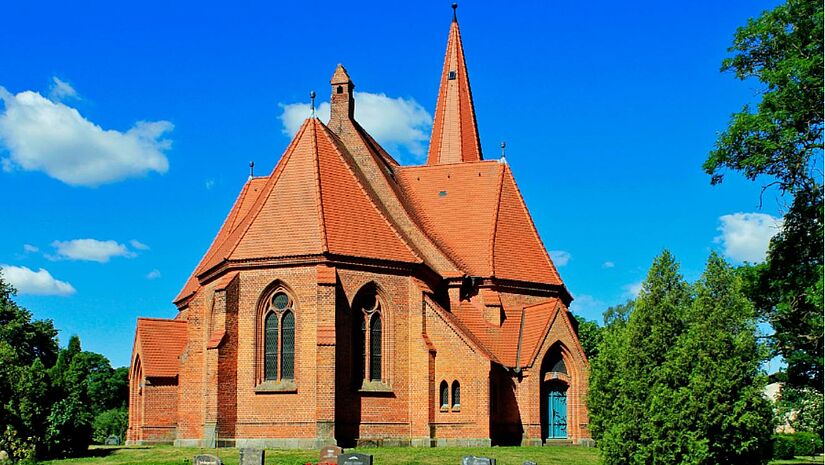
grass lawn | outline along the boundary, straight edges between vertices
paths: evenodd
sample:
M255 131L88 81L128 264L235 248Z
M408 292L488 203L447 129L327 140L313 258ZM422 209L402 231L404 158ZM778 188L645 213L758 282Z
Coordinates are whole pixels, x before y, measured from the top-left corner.
M382 448L348 449L347 452L355 451L374 455L374 465L424 464L429 465L460 465L461 457L465 455L476 455L494 457L499 465L521 465L526 460L531 460L541 465L598 465L598 453L596 449L577 447L550 446L546 447L446 448ZM144 464L149 465L182 465L191 462L193 456L200 453L210 453L219 457L226 465L238 465L238 449L228 449L210 450L191 448L176 448L167 446L155 447L94 447L90 450L89 457L41 462L46 464L61 465L77 464L110 465ZM266 465L302 465L309 462L316 463L319 457L317 450L288 450L272 449L266 451Z
M385 448L355 449L355 451L374 455L374 465L394 465L411 464L434 465L459 465L461 457L465 455L476 455L496 458L499 465L520 465L526 460L531 460L540 465L596 465L600 462L597 449L577 447L548 446L540 447L449 448ZM200 453L211 453L218 456L226 465L238 465L238 449L219 449L216 454L215 449L176 448L169 446L145 447L113 447L93 446L88 457L42 462L46 464L60 465L79 464L104 465L129 465L133 464L160 465L179 465L190 464L193 456ZM315 463L318 459L318 451L270 449L266 451L266 465L302 465L310 462ZM789 460L773 461L770 465L823 465L823 456Z

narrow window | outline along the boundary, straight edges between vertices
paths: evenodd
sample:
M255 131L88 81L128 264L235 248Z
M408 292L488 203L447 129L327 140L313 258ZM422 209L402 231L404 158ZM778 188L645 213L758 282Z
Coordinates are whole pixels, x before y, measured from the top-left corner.
M338 94L342 94L343 92L343 87L339 85L338 87L337 85L336 93Z
M359 383L364 380L365 376L366 358L367 351L366 344L366 328L365 315L359 312L360 329L358 333L358 346L360 346L360 355L357 366L358 382Z
M446 409L449 405L448 400L449 389L446 381L442 381L440 385L440 401L441 407Z
M381 352L382 330L381 315L377 313L372 316L370 327L370 380L382 380L381 369L382 356Z
M448 76L448 80L455 80L456 78L456 71L449 71Z
M265 380L277 380L277 365L278 343L278 317L274 312L269 312L266 317L265 321L264 364L264 376Z
M290 310L283 313L282 330L281 368L281 378L290 380L294 379L294 356L295 328L294 315Z
M455 408L460 408L460 384L456 379L452 384L452 406L455 410Z

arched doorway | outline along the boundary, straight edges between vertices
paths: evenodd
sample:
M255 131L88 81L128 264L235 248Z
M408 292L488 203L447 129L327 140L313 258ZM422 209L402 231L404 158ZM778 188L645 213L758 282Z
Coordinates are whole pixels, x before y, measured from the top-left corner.
M558 344L550 348L545 356L541 366L541 412L542 440L556 440L569 438L569 427L570 419L568 401L568 392L571 380L564 359L562 346Z

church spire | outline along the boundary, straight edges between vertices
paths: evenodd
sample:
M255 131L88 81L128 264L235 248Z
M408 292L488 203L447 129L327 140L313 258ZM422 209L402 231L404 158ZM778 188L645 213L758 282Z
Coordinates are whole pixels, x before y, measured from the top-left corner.
M428 155L428 165L482 160L481 151L471 92L458 23L455 12L457 4L453 3L453 19L450 28L445 59L441 79Z

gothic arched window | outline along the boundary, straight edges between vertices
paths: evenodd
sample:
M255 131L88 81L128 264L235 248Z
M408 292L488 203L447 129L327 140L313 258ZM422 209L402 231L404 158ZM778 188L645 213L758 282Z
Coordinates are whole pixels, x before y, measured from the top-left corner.
M359 379L358 383L371 382L383 382L385 378L383 368L383 312L381 305L373 286L360 291L353 304L354 327L359 329L355 331L356 347L360 346L360 350L355 353L357 357L355 361L355 372Z
M294 380L295 354L295 318L292 298L282 290L277 290L266 302L264 310L264 318L262 326L263 380L268 381Z
M449 404L448 396L449 394L449 389L447 381L442 381L440 385L440 405L442 409L448 408Z
M454 380L452 384L452 406L454 410L460 408L460 385L458 381Z

